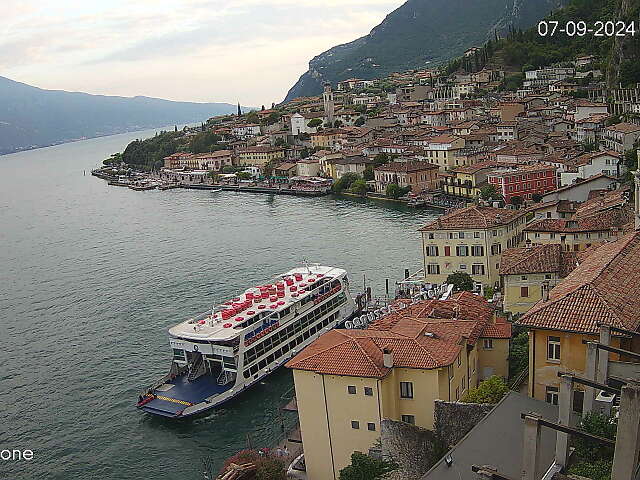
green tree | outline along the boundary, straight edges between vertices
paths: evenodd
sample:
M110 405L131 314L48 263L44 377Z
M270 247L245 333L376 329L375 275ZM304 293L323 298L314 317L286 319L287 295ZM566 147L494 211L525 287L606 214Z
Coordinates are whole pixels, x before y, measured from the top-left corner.
M485 403L494 404L499 402L509 390L509 389L503 379L497 376L493 376L488 379L483 381L475 388L470 389L461 400L467 403Z
M387 186L385 192L386 196L393 199L397 199L402 197L406 195L410 192L410 187L400 187L397 183L392 183Z
M522 197L520 196L514 196L510 198L510 204L515 206L519 207L522 205L524 201Z
M250 172L246 172L242 171L243 172L238 172L236 175L239 180L248 180L252 179L252 176Z
M217 183L219 178L218 173L214 172L215 171L210 171L209 173L209 177L210 177L213 183Z
M343 122L340 120L335 120L333 124L334 129L335 128L339 128L343 126Z
M278 147L285 147L288 145L285 139L281 138L277 138L275 142L275 146Z
M364 125L366 122L365 118L361 116L356 120L354 124L356 127L360 127Z
M335 193L340 193L350 188L352 184L360 178L357 174L349 172L343 175L339 180L334 183L332 188Z
M313 118L315 119L310 120L307 125L310 128L316 128L322 126L323 123L321 119L319 118Z
M276 112L271 112L267 117L265 121L266 125L272 125L276 123L280 120L280 114Z
M355 181L354 181L351 186L350 188L350 192L359 195L363 196L366 195L368 189L367 186L366 181L363 179L359 179Z
M474 287L474 283L472 277L468 273L460 272L456 272L447 276L446 283L454 286L456 291L472 291Z
M374 157L374 165L375 167L388 163L392 160L392 157L388 154L383 152L378 154Z
M514 379L522 372L528 368L529 354L529 341L527 332L523 331L513 337L509 350L509 373L510 379Z
M574 436L573 439L575 446L575 462L569 469L567 473L581 475L594 480L610 480L614 448L582 437ZM590 412L583 417L579 426L580 429L592 434L612 440L615 440L617 432L617 424L615 419L598 413Z
M533 194L532 195L532 199L535 203L539 203L542 201L543 197L541 194L535 193Z
M502 199L501 195L498 192L494 185L488 185L481 188L480 193L480 199L487 201L497 201Z
M340 470L339 477L340 480L381 480L388 474L398 469L398 465L394 462L385 460L376 459L357 451L351 455L351 464Z
M246 113L245 119L248 123L252 123L256 124L259 123L259 117L257 113L258 112L252 111L247 114Z
M363 173L363 177L365 181L370 181L375 179L374 169L372 165L367 165Z
M227 165L228 166L224 166L222 170L222 173L227 174L232 174L236 172L236 171L235 167Z

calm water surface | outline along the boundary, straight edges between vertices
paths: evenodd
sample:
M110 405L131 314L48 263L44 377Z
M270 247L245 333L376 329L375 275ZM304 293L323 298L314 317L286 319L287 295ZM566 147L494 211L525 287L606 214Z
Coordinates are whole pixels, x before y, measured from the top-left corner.
M311 199L181 190L138 192L111 186L89 175L89 170L133 139L154 134L154 130L85 141L0 157L0 448L34 449L34 461L18 463L0 462L0 479L114 479L147 478L192 480L202 479L202 459L209 456L217 466L229 455L244 447L249 432L256 446L269 446L282 437L280 407L292 384L291 373L283 369L230 404L204 417L178 422L147 416L132 407L140 389L167 371L170 361L166 328L228 296L298 265L304 259L349 269L355 286L361 286L364 274L376 293L384 294L384 278L399 279L404 269L421 267L418 227L434 217L431 211L414 212L395 205L334 198ZM288 426L295 419L283 417Z

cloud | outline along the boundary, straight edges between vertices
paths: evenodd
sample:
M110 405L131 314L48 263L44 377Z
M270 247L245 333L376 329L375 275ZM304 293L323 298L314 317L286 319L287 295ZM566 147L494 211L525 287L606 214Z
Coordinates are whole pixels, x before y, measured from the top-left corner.
M2 0L10 5L0 39L0 67L5 75L46 88L83 89L92 93L159 96L164 98L203 101L212 99L233 101L238 97L246 104L260 105L280 100L299 75L305 71L311 58L334 45L350 41L366 33L383 19L385 15L402 4L402 0L185 0L178 2L174 0L95 0L91 1L57 0L54 5L34 0Z

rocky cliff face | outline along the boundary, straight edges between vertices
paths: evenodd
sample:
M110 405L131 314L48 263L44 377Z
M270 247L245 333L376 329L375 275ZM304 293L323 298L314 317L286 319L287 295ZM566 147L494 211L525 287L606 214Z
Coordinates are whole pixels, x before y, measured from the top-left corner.
M391 13L367 35L349 43L337 46L317 56L310 61L309 68L287 94L286 101L297 97L320 94L323 81L337 82L352 77L368 79L380 77L392 72L424 67L446 61L463 53L465 49L477 44L482 44L495 30L504 31L511 26L522 28L529 27L561 4L563 0L408 0L405 4Z

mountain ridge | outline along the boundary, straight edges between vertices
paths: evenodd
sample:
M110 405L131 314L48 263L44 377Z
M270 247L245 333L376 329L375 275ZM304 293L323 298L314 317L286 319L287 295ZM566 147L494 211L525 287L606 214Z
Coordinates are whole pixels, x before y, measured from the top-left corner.
M203 121L213 116L236 112L237 105L223 103L179 102L144 96L127 97L45 89L0 76L0 154L4 154L63 143L84 138L90 138L175 124L182 124Z
M370 33L351 42L338 45L314 57L309 63L309 68L288 92L285 101L298 97L320 94L323 81L334 83L355 76L366 79L379 78L392 72L424 67L430 64L443 63L463 53L466 48L483 43L496 31L503 32L510 27L528 27L556 8L564 4L565 0L472 0L407 0L403 5L389 13L381 23L373 28Z

